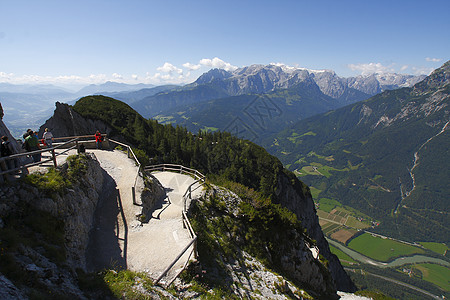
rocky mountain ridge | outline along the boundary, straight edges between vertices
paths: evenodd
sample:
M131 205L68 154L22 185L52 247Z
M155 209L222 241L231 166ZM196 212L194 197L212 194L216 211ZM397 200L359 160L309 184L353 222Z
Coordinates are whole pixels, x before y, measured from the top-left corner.
M234 71L229 71L214 69L200 76L192 85L197 85L209 83L215 83L221 85L231 96L249 93L254 93L258 94L265 93L278 89L286 89L294 86L301 82L312 81L317 84L322 92L326 95L338 100L349 88L371 96L379 93L385 90L411 86L422 80L426 76L419 76L389 73L378 73L345 78L338 76L334 71L328 70L310 70L303 68L299 68L289 67L281 65L270 64L268 65L253 65L241 68Z

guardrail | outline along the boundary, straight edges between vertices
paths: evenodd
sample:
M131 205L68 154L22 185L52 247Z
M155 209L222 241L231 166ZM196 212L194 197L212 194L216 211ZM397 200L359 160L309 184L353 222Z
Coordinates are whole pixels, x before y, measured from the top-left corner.
M203 174L196 170L191 168L185 167L181 165L175 164L159 164L157 165L152 165L145 167L145 171L153 172L154 171L174 171L178 172L182 174L188 174L193 176L197 179L206 178Z
M0 158L0 163L3 162L10 161L8 160L16 161L23 157L30 156L37 154L40 154L46 152L51 152L51 158L46 160L42 160L38 162L28 163L30 164L24 164L18 167L0 172L0 176L16 172L21 170L23 173L27 173L25 170L30 167L40 165L48 162L53 161L54 167L57 167L57 162L56 157L60 155L65 153L70 150L76 148L78 149L79 138L77 137L69 141L60 144L54 147L33 151L20 153ZM57 153L54 150L62 148L72 143L75 144L64 151Z
M135 161L137 166L138 166L138 170L137 170L134 182L134 184L132 187L132 194L133 204L136 205L136 194L135 190L140 171L141 171L141 164L137 158L134 152L130 146L126 144L110 139L108 139L108 141L122 146L127 148L127 154L128 158L131 158L131 156L133 157Z
M203 185L205 182L205 176L201 173L194 169L188 168L181 165L171 164L160 164L145 167L144 171L148 172L161 171L168 171L175 172L183 174L188 174L195 177L194 178L198 179L188 187L183 197L183 209L182 211L183 227L188 229L190 235L192 239L191 241L178 255L160 275L155 281L154 284L158 284L162 278L166 275L175 264L186 252L193 244L193 248L189 256L187 261L183 267L167 285L170 286L175 279L186 269L187 265L192 254L194 254L194 258L198 258L197 249L197 237L187 216L186 211L186 203L188 198L192 201L192 192ZM194 189L191 188L200 181L200 185Z
M183 211L187 211L186 206L186 200L188 196L191 201L192 199L192 192L198 188L205 183L205 176L197 170L180 165L176 164L160 164L156 165L153 165L145 167L145 171L149 172L160 171L168 171L177 172L183 174L188 174L195 177L194 178L198 179L188 187L183 197ZM196 184L200 182L202 183L196 188L194 189L191 188Z

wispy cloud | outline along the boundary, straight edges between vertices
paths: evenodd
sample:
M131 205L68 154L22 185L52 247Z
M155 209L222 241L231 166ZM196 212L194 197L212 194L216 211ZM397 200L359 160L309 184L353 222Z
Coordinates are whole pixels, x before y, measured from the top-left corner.
M400 68L400 72L401 70L402 72L408 69L410 67L408 65L404 65Z
M424 59L428 62L439 62L443 60L440 58L433 58L427 57Z
M391 73L395 72L395 71L392 65L388 66L386 66L380 63L363 63L361 64L349 64L348 66L351 70L361 72L362 75L366 75L376 73Z

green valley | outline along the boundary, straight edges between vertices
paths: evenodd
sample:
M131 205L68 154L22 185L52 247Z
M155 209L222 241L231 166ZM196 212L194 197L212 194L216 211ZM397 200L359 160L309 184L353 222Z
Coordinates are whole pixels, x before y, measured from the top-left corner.
M355 209L380 223L373 230L378 233L409 241L443 242L448 244L450 235L450 221L448 207L448 196L450 192L448 181L448 171L450 167L450 137L448 112L446 108L450 103L450 95L449 75L450 63L446 63L426 79L414 87L384 92L367 100L303 120L266 140L263 144L269 152L277 156L286 166L311 187L311 191L319 204L325 199L339 202L343 206Z

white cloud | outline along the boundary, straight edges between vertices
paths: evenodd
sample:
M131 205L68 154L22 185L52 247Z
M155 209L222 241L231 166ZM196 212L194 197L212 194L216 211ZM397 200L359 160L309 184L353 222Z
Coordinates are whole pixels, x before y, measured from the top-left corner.
M404 71L410 67L407 65L403 65L400 69L400 71Z
M348 67L352 70L361 72L362 75L366 75L376 73L394 73L395 71L391 64L391 66L385 66L380 63L367 63L363 64L349 64Z
M53 76L37 75L17 75L13 73L0 72L0 82L4 82L12 84L52 84L58 86L71 88L85 86L91 84L101 84L110 81L121 82L131 84L139 83L154 84L185 84L195 80L202 68L221 68L229 71L238 68L214 56L214 59L203 59L197 64L187 62L183 64L184 70L166 61L162 66L156 68L156 72L152 73L124 75L117 73L113 73L108 75L104 74L76 75Z
M123 79L123 76L117 73L113 73L112 76L114 79Z
M225 62L217 57L212 58L214 59L201 59L199 63L201 65L213 68L218 68L223 69L227 71L232 71L237 69L239 67L234 66L229 63Z
M169 74L174 72L178 74L182 74L183 72L183 70L179 68L178 68L172 64L167 62L165 62L163 66L157 68L158 71L161 72L165 73L169 73Z
M14 75L15 74L11 73L0 72L0 79L3 81L7 81L14 76Z
M424 59L428 62L439 62L443 60L440 58L433 58L427 57Z
M200 64L192 64L188 62L184 64L183 63L183 67L189 70L197 70L202 67L201 66Z
M412 67L413 73L415 75L430 75L434 70L434 68L422 67Z

